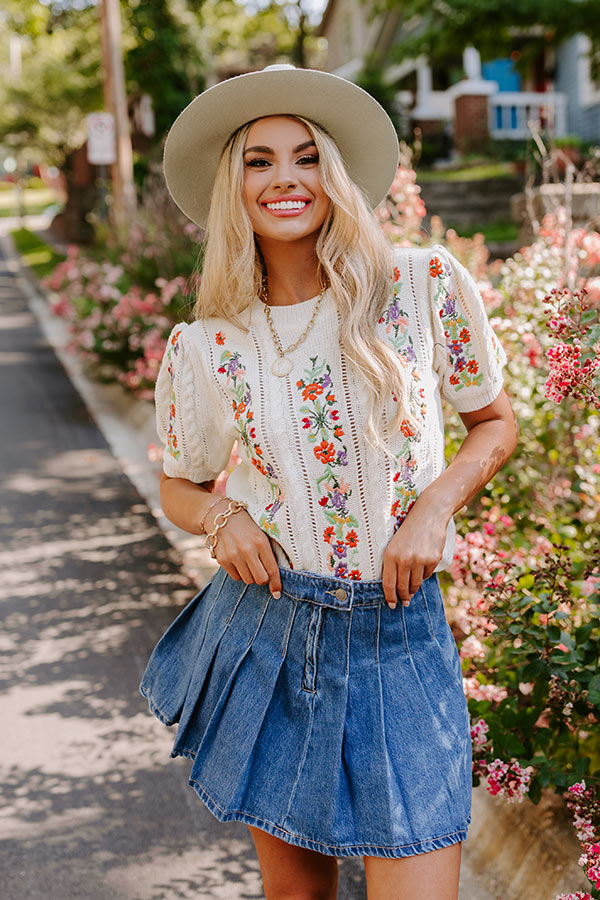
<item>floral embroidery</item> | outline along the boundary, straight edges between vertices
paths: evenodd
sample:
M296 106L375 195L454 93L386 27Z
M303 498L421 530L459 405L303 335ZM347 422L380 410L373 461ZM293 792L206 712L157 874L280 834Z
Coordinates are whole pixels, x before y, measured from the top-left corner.
M411 441L420 439L420 435L406 438L403 443L402 448L395 458L397 469L393 477L395 499L392 504L391 514L395 519L394 532L400 527L416 500L418 496L415 480L415 476L418 465L416 457L412 454Z
M268 534L278 538L280 534L278 525L274 520L277 512L284 502L284 490L277 481L277 475L272 465L263 460L263 452L256 438L256 430L253 424L252 396L250 386L245 378L246 371L241 361L241 353L224 349L219 360L218 373L226 376L226 384L232 396L232 405L236 426L246 453L251 463L265 478L271 490L271 502L266 506L257 524ZM221 346L225 344L226 336L220 330L215 337L216 343Z
M448 380L457 392L464 387L482 384L483 373L479 371L479 364L475 357L471 343L470 323L458 313L455 294L448 286L448 279L451 273L450 264L443 265L437 256L430 261L430 277L437 279L437 286L434 301L439 307L439 315L445 334L449 362L454 370Z
M418 411L424 422L426 415L425 390L416 366L417 359L409 329L409 315L400 307L400 299L402 288L401 273L395 266L391 302L379 320L379 324L385 324L385 335L387 341L407 367L412 364L411 375L409 383L409 403L411 410ZM407 419L401 421L400 431L404 439L394 459L395 472L393 476L394 496L390 513L395 518L394 532L399 528L418 497L415 477L418 466L417 459L412 450L412 444L421 440L422 434L416 431Z
M328 563L330 571L337 577L359 580L363 577L357 565L359 537L357 530L358 522L349 510L348 501L352 493L351 485L344 480L340 472L348 463L348 450L343 442L344 430L338 423L339 417L331 375L331 367L324 361L318 363L318 356L310 357L311 368L305 369L305 378L298 380L295 385L301 393L305 405L300 407L302 428L308 432L308 440L313 446L314 457L323 464L323 472L317 479L317 491L320 496L319 504L323 510L327 525L323 532L323 542L328 545Z
M167 371L169 375L170 383L169 427L167 433L167 451L175 460L179 459L180 453L177 436L175 432L176 406L176 399L174 389L174 382L175 376L172 361L179 353L181 345L179 340L183 327L181 327L171 335L167 349Z
M385 332L388 342L403 360L408 363L415 363L417 358L414 350L412 338L408 332L409 320L408 313L401 308L400 301L402 286L400 271L395 267L394 272L392 300L379 320L379 324L385 324Z

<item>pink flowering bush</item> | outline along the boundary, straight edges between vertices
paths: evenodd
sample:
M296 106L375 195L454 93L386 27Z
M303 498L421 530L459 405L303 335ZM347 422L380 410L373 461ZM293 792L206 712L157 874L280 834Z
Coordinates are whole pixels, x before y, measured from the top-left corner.
M132 283L124 264L93 261L82 255L76 246L71 246L65 259L44 282L51 292L51 306L54 312L67 320L71 337L70 347L80 355L97 378L104 381L117 381L144 397L151 397L163 354L166 340L174 319L180 318L184 307L189 301L189 284L182 275L169 279L157 277L151 290Z
M118 381L126 388L145 398L151 397L169 331L175 322L189 318L193 289L196 282L195 268L202 232L180 214L170 199L160 179L152 177L147 185L138 216L128 232L126 246L120 246L108 230L104 235L99 225L100 244L91 251L81 252L77 246L69 246L67 258L43 281L49 291L54 312L66 319L72 338L70 347L82 357L93 374L102 381Z
M592 895L586 892L576 891L578 892L558 895L553 900L593 900Z
M581 894L582 897L597 897L600 890L600 792L597 787L589 787L583 780L570 786L566 794L567 805L573 815L573 823L582 848L582 852L579 861L593 887L593 894Z
M442 573L449 618L457 641L472 724L474 784L483 783L490 794L510 802L539 801L543 788L561 792L584 777L596 792L600 783L600 420L600 233L570 227L562 209L543 219L537 240L508 260L491 264L482 236L466 240L444 229L440 219L432 219L430 240L416 222L424 209L415 203L411 214L402 209L394 213L388 200L385 230L402 243L444 242L471 270L481 291L492 323L508 355L504 379L520 428L519 447L508 462L467 509L456 515L458 535L450 577ZM599 897L596 864L597 829L585 844L582 864L591 883L591 892L562 896ZM458 417L447 407L447 456L452 459L466 433ZM405 172L400 182L402 200L414 197L413 180Z

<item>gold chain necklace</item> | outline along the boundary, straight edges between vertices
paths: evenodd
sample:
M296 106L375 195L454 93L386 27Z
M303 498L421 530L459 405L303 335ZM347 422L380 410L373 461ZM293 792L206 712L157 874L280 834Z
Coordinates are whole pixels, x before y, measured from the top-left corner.
M305 340L314 324L320 305L327 288L327 285L321 290L310 321L302 334L295 342L284 349L274 326L271 315L271 308L267 301L266 280L263 279L260 294L266 317L273 339L276 349L279 355L273 362L271 366L271 370L273 374L279 377L283 377L289 374L293 367L292 361L286 355L292 352Z

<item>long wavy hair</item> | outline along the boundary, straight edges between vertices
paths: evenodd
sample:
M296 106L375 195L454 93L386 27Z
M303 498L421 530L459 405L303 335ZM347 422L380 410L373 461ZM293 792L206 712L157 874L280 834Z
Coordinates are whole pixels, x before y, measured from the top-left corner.
M300 116L289 116L305 125L313 137L319 156L319 172L322 186L331 202L317 241L318 277L322 285L329 284L340 317L340 343L342 351L365 385L370 403L368 421L364 436L370 446L383 450L389 457L388 438L405 422L418 434L423 426L410 409L409 385L412 376L405 360L391 349L377 334L376 325L391 300L392 250L361 190L349 177L337 145L319 125ZM243 154L251 122L247 122L233 134L224 148L214 185L207 227L207 237L201 259L202 270L194 310L195 318L222 317L247 330L241 314L259 295L264 273L264 265L243 200L244 165ZM385 406L391 392L397 401L395 415L390 423L385 423Z

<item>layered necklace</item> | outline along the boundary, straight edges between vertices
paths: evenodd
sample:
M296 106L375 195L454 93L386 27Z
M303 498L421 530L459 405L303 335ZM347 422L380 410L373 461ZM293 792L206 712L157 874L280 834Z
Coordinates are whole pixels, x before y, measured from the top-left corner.
M293 367L293 363L287 355L294 351L307 337L313 326L323 298L328 286L323 287L319 295L311 318L306 328L302 334L295 342L284 349L274 326L271 315L271 308L268 303L267 286L266 278L264 277L261 284L260 294L267 322L270 329L278 356L273 362L271 366L272 373L278 377L284 377L290 373Z

